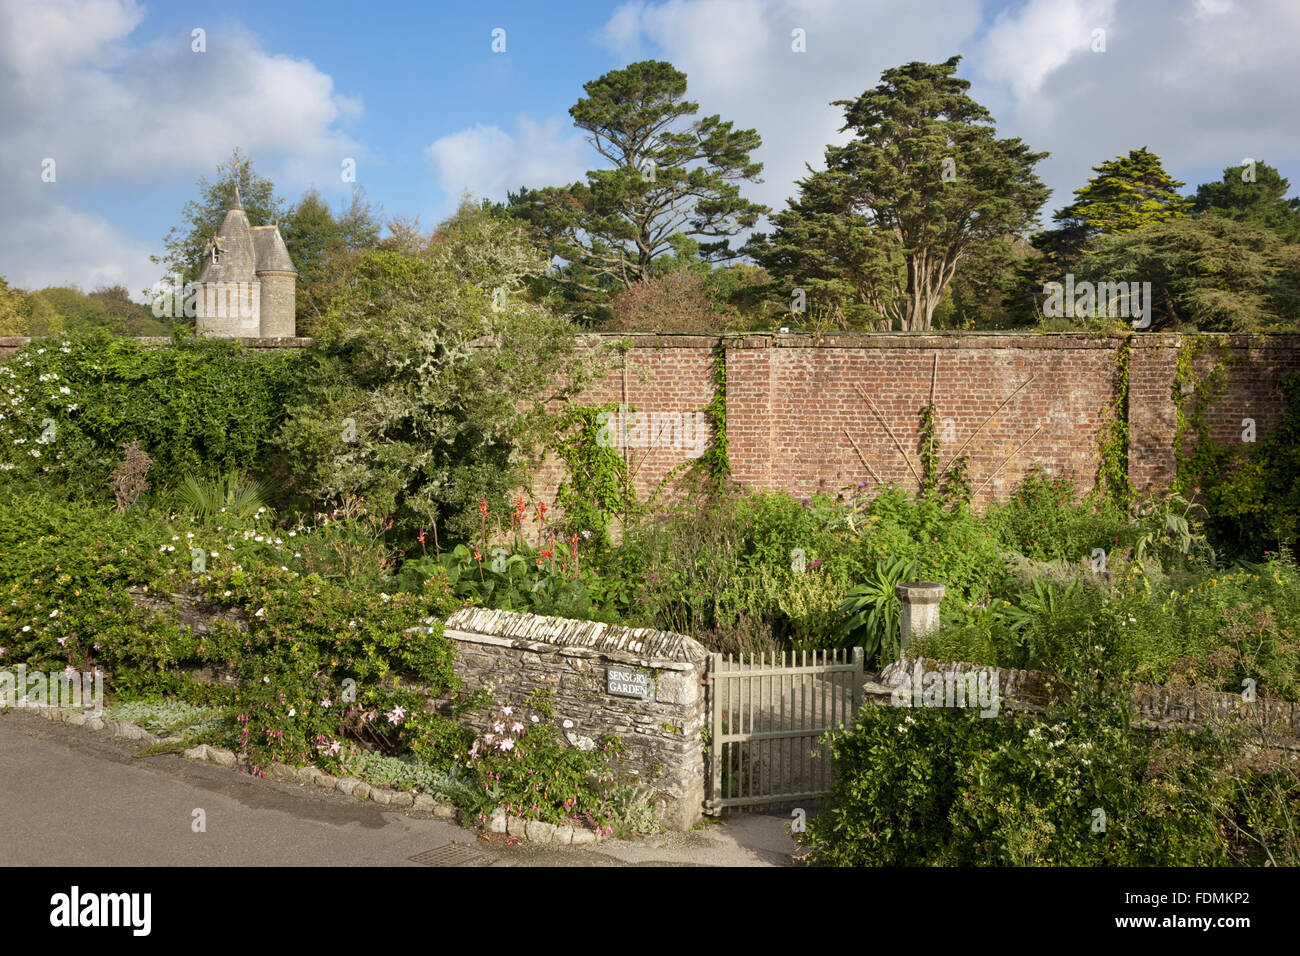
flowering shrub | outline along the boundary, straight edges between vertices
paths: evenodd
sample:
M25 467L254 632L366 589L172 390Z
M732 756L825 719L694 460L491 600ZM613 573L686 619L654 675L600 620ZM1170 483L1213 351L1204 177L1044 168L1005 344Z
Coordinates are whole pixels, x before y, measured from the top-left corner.
M155 488L178 483L186 472L215 472L247 467L263 460L288 395L293 391L300 356L291 352L253 356L234 343L183 337L167 348L153 348L99 331L64 339L32 343L0 366L0 472L10 479L36 479L85 489L103 484L124 443L135 442L155 460L149 476Z
M833 734L827 741L838 771L828 809L810 820L801 840L815 863L858 866L921 865L1211 865L1229 862L1231 849L1218 821L1230 807L1231 783L1217 764L1204 758L1214 750L1209 735L1174 735L1157 743L1132 726L1129 710L1116 700L1068 701L1041 719L1021 713L983 719L974 711L864 706L853 728Z
M545 694L533 694L527 706L504 705L493 714L485 730L476 737L465 756L464 766L477 778L484 793L477 813L483 822L498 808L509 814L564 825L586 827L612 834L615 815L609 799L619 789L607 759L622 751L616 738L602 738L594 749L585 750L566 744L553 721L554 712Z

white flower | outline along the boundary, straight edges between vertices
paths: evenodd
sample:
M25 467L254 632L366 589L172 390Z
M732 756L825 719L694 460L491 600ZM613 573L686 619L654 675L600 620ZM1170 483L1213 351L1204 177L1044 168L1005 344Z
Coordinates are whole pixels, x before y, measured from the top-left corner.
M296 711L295 709L291 707L288 712L288 717L292 717L296 716Z
M504 714L508 716L513 714L513 708L510 706L506 706L502 708Z
M24 625L22 629L22 632L27 632L31 630L31 629L30 625Z
M50 618L54 618L57 617L60 612L57 609L52 611L49 615Z
M255 613L255 617L259 618L264 617L266 608L264 606L260 608Z
M269 676L264 676L263 681L265 683L269 683Z
M539 718L535 715L531 715L530 719L532 723L539 723Z

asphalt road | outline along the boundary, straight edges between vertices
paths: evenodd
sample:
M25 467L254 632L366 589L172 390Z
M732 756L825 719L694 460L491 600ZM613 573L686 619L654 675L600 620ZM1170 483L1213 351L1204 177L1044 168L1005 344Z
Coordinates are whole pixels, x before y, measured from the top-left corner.
M0 866L422 866L409 858L454 843L463 844L479 855L464 866L790 866L795 846L785 829L787 816L742 815L684 834L672 833L631 840L611 840L594 847L560 848L491 842L453 823L360 801L311 785L259 779L225 768L168 755L137 757L141 745L84 728L47 721L31 711L11 710L0 718ZM194 832L195 810L203 810L205 832Z

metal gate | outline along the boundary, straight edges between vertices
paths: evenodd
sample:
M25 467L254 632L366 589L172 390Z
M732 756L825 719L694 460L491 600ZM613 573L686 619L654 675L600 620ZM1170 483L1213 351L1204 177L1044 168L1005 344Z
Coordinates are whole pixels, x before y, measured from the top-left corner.
M783 804L824 795L830 790L832 769L830 755L816 746L824 733L850 723L861 701L864 673L863 648L845 650L783 653L742 656L710 654L708 677L708 696L710 739L710 788L705 810L715 815L725 808Z

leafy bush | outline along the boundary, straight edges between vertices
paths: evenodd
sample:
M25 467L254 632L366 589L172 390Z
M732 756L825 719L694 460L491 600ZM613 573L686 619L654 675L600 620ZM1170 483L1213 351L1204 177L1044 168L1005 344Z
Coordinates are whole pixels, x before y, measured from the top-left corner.
M1062 560L1073 562L1090 555L1095 548L1111 549L1126 534L1129 522L1125 513L1107 502L1077 503L1074 483L1069 478L1048 476L1040 467L1035 467L1024 478L1006 504L989 506L986 522L996 534L1000 548L1018 552L1036 561Z
M801 840L814 862L836 865L1208 865L1229 860L1215 815L1227 802L1230 782L1219 768L1199 758L1212 747L1205 736L1176 735L1156 744L1131 726L1129 711L1115 700L1072 700L1038 720L1023 713L981 719L976 712L925 708L863 707L854 727L828 737L837 772L829 808L811 820Z
M134 340L115 338L101 332L28 346L0 367L0 390L9 398L0 427L0 468L9 476L84 489L103 486L123 444L135 442L155 460L150 473L155 488L178 484L187 473L210 474L265 465L289 395L293 391L300 357L292 352L256 355L229 341L180 337L167 348L148 348Z
M583 387L584 373L575 356L573 327L543 310L511 301L498 311L491 296L421 259L394 252L370 252L359 261L343 291L335 299L316 346L309 354L303 396L291 407L277 442L293 465L296 489L317 499L363 498L370 512L393 522L411 538L419 528L440 527L445 539L472 540L480 529L479 502L485 498L495 506L522 483L524 461L551 433L548 399L563 399Z
M1300 484L1295 480L1300 471L1300 373L1283 379L1282 386L1289 406L1272 434L1257 445L1252 456L1237 467L1227 477L1205 490L1211 516L1209 520L1214 537L1234 552L1256 560L1272 549L1290 548L1294 555L1300 536Z

